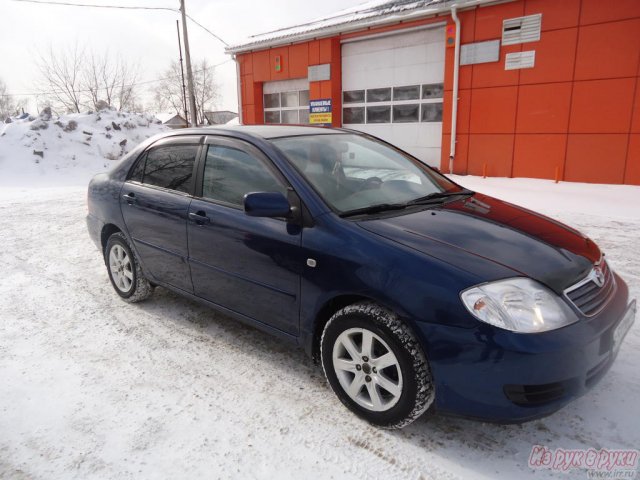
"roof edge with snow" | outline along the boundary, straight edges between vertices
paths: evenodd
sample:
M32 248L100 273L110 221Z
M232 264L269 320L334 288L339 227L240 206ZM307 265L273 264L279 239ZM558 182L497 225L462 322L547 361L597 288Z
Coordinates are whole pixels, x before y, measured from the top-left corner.
M345 33L373 26L380 26L435 16L448 12L454 7L460 9L467 8L489 3L502 3L506 0L390 0L386 1L374 0L357 7L341 11L329 17L248 37L244 42L226 47L227 54L234 54L258 50L305 41L321 37Z

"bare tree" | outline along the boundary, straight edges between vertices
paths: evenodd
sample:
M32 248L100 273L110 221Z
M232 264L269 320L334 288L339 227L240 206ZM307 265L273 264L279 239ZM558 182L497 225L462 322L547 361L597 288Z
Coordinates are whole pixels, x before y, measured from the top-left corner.
M46 54L40 54L36 62L42 77L39 87L47 101L56 110L79 113L83 104L82 79L82 70L85 59L85 52L76 42L73 47L56 52L50 47Z
M51 47L44 55L40 55L36 62L41 74L38 101L52 106L54 110L66 112L80 112L82 108L97 110L106 105L118 110L132 110L139 104L136 84L139 78L140 70L138 66L127 62L119 55L111 55L108 51L102 54L88 53L76 44L71 48L54 51Z
M194 86L196 101L198 124L202 125L206 123L205 112L211 110L218 99L218 86L215 81L214 72L214 68L209 65L205 58L200 63L195 65L194 78Z
M155 105L158 110L168 110L184 116L185 114L185 108L183 100L182 80L180 66L177 61L173 61L168 69L163 72L163 78L158 83L154 90L154 97ZM205 58L201 61L193 64L194 86L196 101L198 124L205 124L205 117L204 112L213 108L218 98L218 86L215 81L214 68L209 65Z
M120 55L112 56L106 51L102 56L92 53L87 56L87 60L82 72L83 76L81 84L86 95L89 107L98 110L104 103L118 110L131 110L137 100L137 93L135 89L135 85L139 77L139 68L124 61Z
M7 93L7 88L5 82L0 78L0 123L5 121L6 118L17 113L20 108L25 105L24 99L18 100L13 96Z

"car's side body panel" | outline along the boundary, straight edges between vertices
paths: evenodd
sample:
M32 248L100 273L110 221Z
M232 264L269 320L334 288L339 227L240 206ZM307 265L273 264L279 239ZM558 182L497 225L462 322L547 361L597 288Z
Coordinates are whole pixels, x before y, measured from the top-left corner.
M193 199L190 211L207 217L207 222L190 220L188 226L189 250L189 261L196 295L252 318L265 322L287 333L297 334L299 318L298 312L301 263L301 253L300 249L301 229L278 219L249 217L240 210L200 199Z
M188 260L187 229L188 209L192 199L189 195L127 181L123 187L120 201L122 213L129 237L132 240L139 257L143 259L147 273L151 275L151 279L156 281L161 280L187 292L193 292Z

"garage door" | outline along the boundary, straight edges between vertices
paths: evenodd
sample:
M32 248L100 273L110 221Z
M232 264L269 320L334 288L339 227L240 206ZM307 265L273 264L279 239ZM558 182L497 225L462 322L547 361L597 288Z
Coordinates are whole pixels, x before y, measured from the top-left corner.
M290 80L265 82L263 86L264 124L309 124L309 81L306 78Z
M349 42L342 45L343 126L375 135L400 147L432 166L439 166L442 134L442 113L445 43L444 27L436 27L371 39Z

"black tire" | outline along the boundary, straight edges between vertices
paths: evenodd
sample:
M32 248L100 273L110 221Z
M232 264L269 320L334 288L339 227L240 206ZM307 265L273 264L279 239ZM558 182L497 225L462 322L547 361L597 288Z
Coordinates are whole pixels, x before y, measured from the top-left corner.
M349 305L334 314L324 328L320 345L322 365L329 384L343 404L360 417L375 425L389 429L402 428L420 417L432 404L435 396L433 380L425 355L414 334L394 313L374 303L367 302ZM373 333L367 338L375 338L371 343L380 354L371 353L371 358L360 356L356 359L344 348L346 337L355 341L351 345L357 347L358 335L362 335L359 356L365 351L365 336L367 331ZM392 367L384 367L382 362L378 364L385 370L378 371L371 367L389 351L394 354L396 362ZM335 363L345 360L350 367L352 361L356 364L357 372L351 372L334 366L334 352L338 352ZM363 385L353 397L345 389L342 383L348 384L351 380L353 389L359 381ZM395 395L380 385L382 381L394 387L393 390L400 393ZM378 398L378 409L374 407L374 397ZM371 402L371 408L363 404Z
M108 240L105 248L104 257L110 281L114 289L122 299L130 303L134 303L142 301L148 298L153 292L153 287L145 277L137 260L124 234L120 232L111 235ZM110 261L112 251L114 255L118 252L124 252L128 263L119 263L117 269L113 267ZM126 270L126 275L132 278L126 277L126 283L119 279L120 275L119 270L123 276Z

